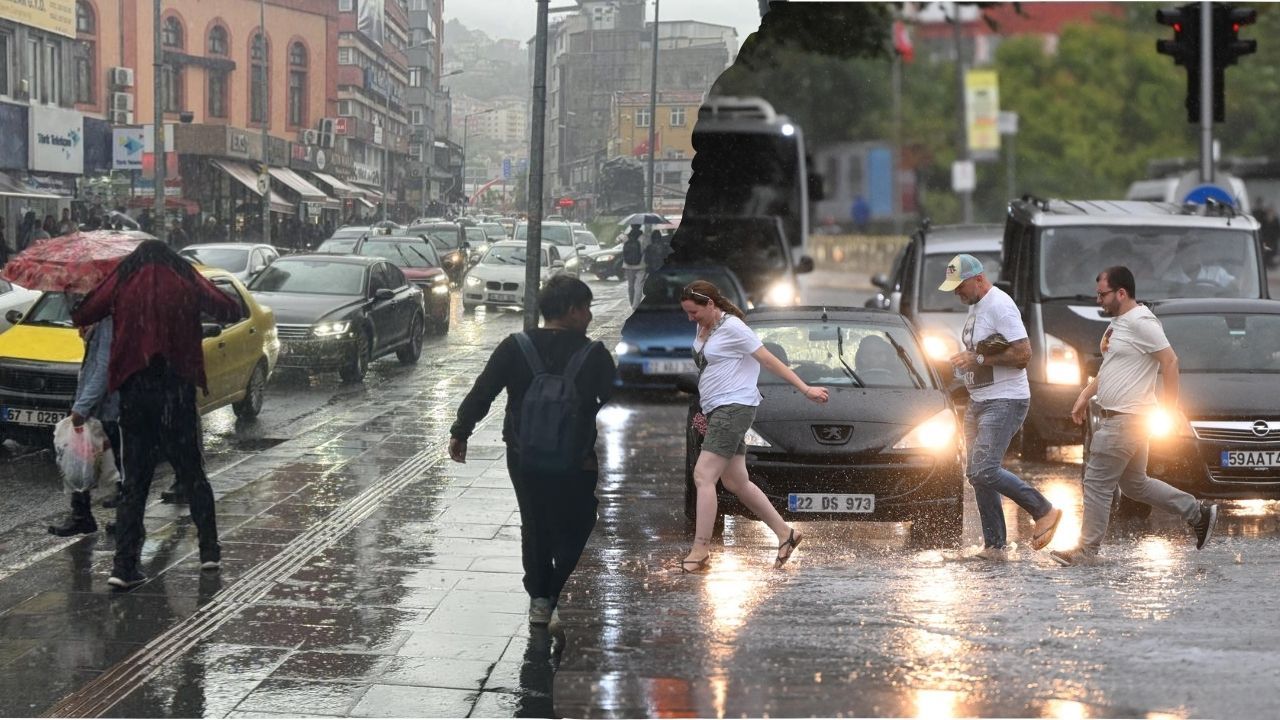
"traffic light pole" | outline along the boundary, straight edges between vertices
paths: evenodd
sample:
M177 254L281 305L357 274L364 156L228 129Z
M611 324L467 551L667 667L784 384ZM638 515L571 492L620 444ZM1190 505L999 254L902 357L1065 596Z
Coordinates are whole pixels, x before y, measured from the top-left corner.
M540 288L541 235L543 214L543 188L548 28L549 0L537 0L537 17L536 26L532 110L530 121L531 132L528 192L528 214L524 298L524 330L529 331L538 328L537 294Z
M1213 92L1214 74L1213 70L1214 36L1213 2L1200 2L1200 56L1197 60L1200 64L1200 168L1201 182L1205 184L1213 183L1215 178L1215 163L1212 154L1213 132Z

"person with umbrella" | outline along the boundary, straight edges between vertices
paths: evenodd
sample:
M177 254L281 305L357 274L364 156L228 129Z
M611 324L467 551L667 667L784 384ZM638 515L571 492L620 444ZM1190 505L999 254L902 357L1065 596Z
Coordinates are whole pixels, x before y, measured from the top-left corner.
M107 392L120 391L120 421L126 482L124 499L117 508L117 543L109 585L126 590L147 581L139 566L144 535L144 510L159 451L168 457L177 477L187 486L191 517L198 530L201 570L218 570L221 558L213 496L203 465L195 389L207 390L202 347L201 311L224 323L242 319L242 306L224 294L161 240L145 240L118 265L71 315L77 325L90 325L111 315L115 341L111 348Z

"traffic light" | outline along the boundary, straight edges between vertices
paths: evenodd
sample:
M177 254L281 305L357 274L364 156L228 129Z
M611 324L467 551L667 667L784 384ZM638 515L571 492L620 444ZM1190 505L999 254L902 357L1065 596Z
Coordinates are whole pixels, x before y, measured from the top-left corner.
M1236 65L1241 56L1255 53L1257 49L1257 40L1243 40L1239 38L1239 31L1245 26L1256 22L1256 11L1251 8L1241 8L1215 4L1214 9L1214 68Z
M1173 28L1175 38L1158 40L1156 47L1158 53L1172 56L1176 65L1186 68L1188 82L1185 103L1189 123L1196 123L1200 121L1201 47L1200 3L1189 3L1176 8L1157 10L1156 18L1159 23ZM1250 8L1239 8L1215 2L1212 7L1212 84L1213 96L1212 118L1219 123L1225 119L1225 67L1237 64L1239 57L1256 52L1257 44L1255 40L1240 40L1238 33L1243 27L1256 22L1256 11Z
M1190 67L1199 63L1200 33L1200 15L1198 5L1191 3L1178 8L1156 10L1156 19L1160 24L1172 27L1175 37L1171 40L1161 39L1156 42L1157 53L1172 56L1176 65Z

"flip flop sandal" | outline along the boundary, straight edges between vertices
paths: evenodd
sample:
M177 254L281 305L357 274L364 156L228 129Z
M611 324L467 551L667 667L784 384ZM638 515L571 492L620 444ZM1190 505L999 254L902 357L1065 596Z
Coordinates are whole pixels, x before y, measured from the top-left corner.
M793 554L795 550L804 538L803 534L797 535L794 529L791 529L787 540L786 540L778 546L778 555L775 559L775 569L779 569L785 565ZM784 556L780 554L787 546L792 549Z
M698 560L683 560L679 563L681 574L704 574L710 570L710 553L708 555Z
M1031 545L1034 550L1039 551L1047 547L1050 543L1063 516L1063 512L1056 508L1050 511L1057 514L1053 522L1047 529L1033 537Z

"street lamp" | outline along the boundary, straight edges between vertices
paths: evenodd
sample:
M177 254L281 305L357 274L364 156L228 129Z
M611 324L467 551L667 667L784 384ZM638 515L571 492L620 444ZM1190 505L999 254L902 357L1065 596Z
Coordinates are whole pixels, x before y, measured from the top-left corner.
M462 173L462 189L465 198L466 196L467 171L468 157L467 152L468 140L469 120L473 117L494 112L499 108L490 108L483 110L468 114L464 116L464 135L463 150ZM470 201L468 197L468 205Z

